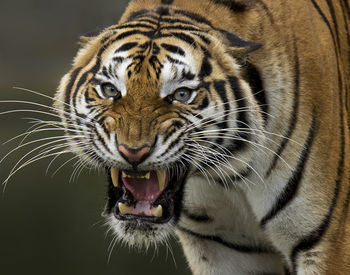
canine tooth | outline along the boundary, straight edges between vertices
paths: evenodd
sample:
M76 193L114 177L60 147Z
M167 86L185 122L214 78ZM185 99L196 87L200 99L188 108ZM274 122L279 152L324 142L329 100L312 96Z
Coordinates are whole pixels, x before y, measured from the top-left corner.
M119 201L118 206L120 213L124 215L125 214L132 214L133 207L132 206L128 206L125 204L121 202L120 203Z
M149 172L143 177L148 180L150 179L150 172Z
M161 217L163 213L162 214L163 210L162 212L162 207L163 206L159 205L156 207L152 207L151 212L153 216L157 217Z
M163 190L165 186L166 176L166 171L165 169L163 170L157 171L157 174L159 186L160 191L164 191Z
M129 178L129 177L123 170L122 172L122 177L125 178Z
M111 168L111 174L113 185L116 187L118 187L119 183L119 169L117 168Z

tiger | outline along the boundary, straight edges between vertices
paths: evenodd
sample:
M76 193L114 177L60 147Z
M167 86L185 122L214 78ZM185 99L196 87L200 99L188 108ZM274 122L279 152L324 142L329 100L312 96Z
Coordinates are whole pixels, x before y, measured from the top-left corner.
M108 179L107 200L103 215L118 240L135 248L144 249L166 242L169 236L176 235L181 245L192 273L197 275L244 274L350 274L350 136L349 132L350 112L350 2L346 0L333 1L327 0L135 0L130 2L118 23L80 37L79 50L68 73L62 78L54 98L54 106L58 111L72 150L86 163L91 163L105 169Z

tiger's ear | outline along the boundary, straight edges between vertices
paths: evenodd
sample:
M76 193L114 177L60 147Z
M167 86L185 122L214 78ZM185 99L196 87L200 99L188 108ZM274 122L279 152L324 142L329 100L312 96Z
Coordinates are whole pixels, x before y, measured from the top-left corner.
M79 43L82 47L83 46L88 43L88 42L92 40L105 30L105 27L101 27L101 28L96 29L80 36L79 37Z
M220 33L225 37L229 44L230 48L229 50L232 55L238 58L243 58L247 56L250 53L262 47L262 44L258 43L252 42L247 41L236 35L230 32L228 32L224 30L220 30Z

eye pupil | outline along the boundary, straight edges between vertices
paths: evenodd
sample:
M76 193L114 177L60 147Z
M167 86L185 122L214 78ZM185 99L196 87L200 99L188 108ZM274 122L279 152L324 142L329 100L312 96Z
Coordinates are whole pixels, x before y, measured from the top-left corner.
M190 99L192 92L193 91L187 88L179 88L174 92L173 97L174 99L182 103L188 102L187 101Z
M186 96L186 92L182 90L182 91L179 92L179 96L181 97L185 97Z
M120 93L118 89L113 85L108 83L109 84L103 84L101 87L103 94L107 97L120 97Z

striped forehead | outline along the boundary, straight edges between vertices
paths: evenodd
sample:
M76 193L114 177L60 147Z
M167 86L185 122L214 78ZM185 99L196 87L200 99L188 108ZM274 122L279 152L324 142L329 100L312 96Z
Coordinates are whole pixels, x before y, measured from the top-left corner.
M125 41L119 41L112 45L102 62L102 66L96 76L100 81L113 83L122 93L122 96L127 95L126 86L128 79L138 74L146 74L153 71L160 88L160 97L165 97L178 86L185 86L191 88L197 85L196 74L198 67L196 60L193 56L195 50L185 44L169 38L152 40L136 37ZM142 67L147 69L141 70Z

